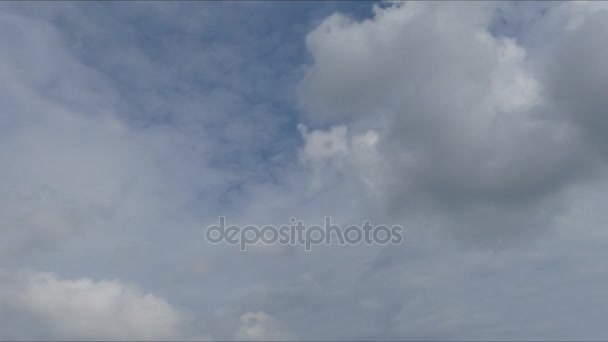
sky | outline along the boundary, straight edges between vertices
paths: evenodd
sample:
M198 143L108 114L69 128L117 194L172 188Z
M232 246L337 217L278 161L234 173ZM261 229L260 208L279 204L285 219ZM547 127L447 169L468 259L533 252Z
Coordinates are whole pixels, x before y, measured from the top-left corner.
M55 2L0 2L0 340L606 340L608 259L608 138L608 2L373 1ZM364 223L403 226L403 241L398 244L320 245L307 252L302 246L269 244L242 251L235 245L209 243L204 232L222 216L234 225L282 225L295 218L309 225L322 224L327 215L340 226Z

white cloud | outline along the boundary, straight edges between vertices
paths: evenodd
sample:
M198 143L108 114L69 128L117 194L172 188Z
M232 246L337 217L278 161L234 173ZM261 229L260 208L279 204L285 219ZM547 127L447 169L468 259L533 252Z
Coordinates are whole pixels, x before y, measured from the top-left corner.
M179 338L180 326L182 318L178 312L162 298L142 291L132 286L123 284L117 280L105 281L96 281L86 278L72 280L59 278L53 273L31 273L33 274L3 275L3 285L0 291L0 312L10 309L21 315L29 315L36 323L33 327L34 332L42 328L44 336L63 339L162 340Z

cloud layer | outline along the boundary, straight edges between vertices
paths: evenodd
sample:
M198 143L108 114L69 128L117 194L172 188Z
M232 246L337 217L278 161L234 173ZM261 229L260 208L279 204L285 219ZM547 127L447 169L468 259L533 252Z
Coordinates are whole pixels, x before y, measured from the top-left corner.
M381 3L277 3L273 2L197 3L3 3L0 7L0 180L0 321L9 323L0 332L0 339L275 340L298 339L606 339L604 290L608 277L602 263L607 254L606 180L608 61L608 6L602 2L529 3L525 2L409 2ZM321 246L309 253L296 246L257 246L244 253L228 245L211 245L204 240L204 228L225 215L231 224L287 224L292 216L317 225L329 214L337 224L400 224L406 229L400 246Z

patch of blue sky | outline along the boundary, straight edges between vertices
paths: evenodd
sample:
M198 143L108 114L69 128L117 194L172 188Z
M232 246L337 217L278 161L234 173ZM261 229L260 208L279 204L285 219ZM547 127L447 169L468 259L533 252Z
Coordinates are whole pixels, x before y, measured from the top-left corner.
M71 11L57 11L55 21L73 51L85 65L92 67L109 80L120 105L117 112L130 126L142 128L160 126L185 134L210 135L218 145L219 152L210 158L217 167L223 169L252 170L259 166L267 167L266 162L292 162L295 155L293 151L300 142L296 127L299 119L295 98L296 87L306 64L311 62L305 46L305 35L326 16L338 11L359 19L371 16L372 2L347 1L343 2L318 2L297 1L288 3L278 2L201 2L169 3L74 3ZM256 133L256 139L238 139L239 132Z

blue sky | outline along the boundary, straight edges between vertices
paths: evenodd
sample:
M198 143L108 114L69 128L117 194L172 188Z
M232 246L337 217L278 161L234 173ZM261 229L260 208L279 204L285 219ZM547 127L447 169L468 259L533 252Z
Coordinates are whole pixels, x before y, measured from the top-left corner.
M608 51L602 42L608 35L606 2L435 2L295 1L177 2L0 2L0 323L0 339L235 340L606 339L607 302L603 294L608 279L603 262L607 254L606 213L606 103ZM342 226L365 222L405 227L401 245L324 245L307 252L302 246L260 245L243 252L234 246L206 242L205 228L218 222L219 215L236 225L282 225L294 216L309 225L322 223L326 215Z

